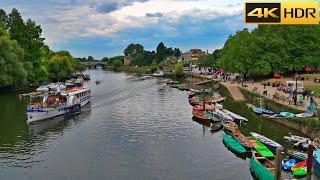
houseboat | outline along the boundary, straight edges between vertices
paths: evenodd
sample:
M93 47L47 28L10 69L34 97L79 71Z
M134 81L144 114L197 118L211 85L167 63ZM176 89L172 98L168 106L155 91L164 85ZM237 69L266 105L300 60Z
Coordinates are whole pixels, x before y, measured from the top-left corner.
M68 114L72 113L79 112L81 107L89 103L91 98L91 90L86 86L82 86L80 87L76 87L71 89L67 89L64 91L53 91L43 94L41 102L31 103L27 106L27 122L28 124L33 122L47 119Z

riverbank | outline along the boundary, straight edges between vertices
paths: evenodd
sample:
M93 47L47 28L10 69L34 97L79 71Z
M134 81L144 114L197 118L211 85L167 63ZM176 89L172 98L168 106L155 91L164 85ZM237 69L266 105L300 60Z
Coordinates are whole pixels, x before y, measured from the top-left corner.
M220 91L222 91L222 94L233 100L236 103L244 104L249 103L253 104L259 107L260 105L260 99L262 99L264 104L265 108L269 109L275 112L291 112L297 114L303 112L304 110L303 106L296 106L285 103L272 98L272 93L276 92L274 90L270 92L269 96L264 96L260 94L254 86L255 85L257 86L257 84L251 84L246 87L241 87L240 84L227 82L222 82L218 82ZM309 118L297 118L299 117L291 118L283 118L279 119L260 117L262 118L285 126L292 129L299 131L305 135L312 138L316 138L320 136L320 122L319 117ZM194 78L202 80L215 80L211 76L207 75L189 75L188 78ZM247 109L246 111L252 111ZM269 87L270 89L273 87Z

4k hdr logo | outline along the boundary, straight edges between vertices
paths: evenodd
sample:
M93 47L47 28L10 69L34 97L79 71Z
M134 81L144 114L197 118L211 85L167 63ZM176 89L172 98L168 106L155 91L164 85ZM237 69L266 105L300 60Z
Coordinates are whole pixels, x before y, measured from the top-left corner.
M319 6L318 2L283 2L281 3L245 3L245 23L266 24L319 24Z

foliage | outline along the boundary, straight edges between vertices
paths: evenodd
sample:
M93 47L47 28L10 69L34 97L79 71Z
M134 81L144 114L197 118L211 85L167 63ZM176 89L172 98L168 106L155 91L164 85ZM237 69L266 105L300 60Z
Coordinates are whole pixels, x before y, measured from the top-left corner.
M190 61L184 61L182 62L184 67L189 67L190 65Z
M183 75L184 71L184 67L183 66L181 63L177 63L175 66L175 71L174 69L175 74L181 76L179 75Z
M109 60L109 58L108 57L104 57L100 60L103 62L108 62Z
M315 84L304 84L304 88L312 91L315 92L315 93L320 95L320 86Z
M124 57L125 56L114 56L116 57L111 57L108 62L108 64L112 70L119 70L119 68L123 65Z
M135 65L142 66L146 66L151 64L152 62L152 55L150 51L144 51L139 53L134 57L134 58L132 63Z
M94 58L92 56L88 56L87 61L94 61Z
M206 54L199 57L199 67L216 67L217 65L217 59L211 54Z
M292 73L303 70L304 66L311 66L316 67L320 66L320 62L318 58L320 54L320 26L292 26L264 25L260 25L250 33L247 29L238 32L227 40L221 52L221 56L218 61L219 65L228 71L242 73L249 76L262 75L270 75L275 72L279 71L283 73Z
M77 63L75 59L71 56L69 52L65 51L60 51L56 53L55 53L51 59L49 61L47 66L50 78L55 80L59 80L59 81L65 78L70 76L76 69Z
M27 83L27 74L26 67L31 66L28 63L23 61L24 57L24 52L23 50L16 41L10 40L8 33L2 28L0 28L0 82L0 87L13 86L23 85Z
M173 52L173 56L177 57L176 58L180 57L182 53L181 52L179 48L174 48Z
M131 43L131 44L127 46L127 47L124 51L125 56L129 56L134 58L137 54L142 53L143 53L144 49L144 47L143 46L139 44L135 44Z
M31 83L35 84L48 81L50 76L51 78L58 79L62 78L62 75L69 75L71 70L84 70L85 66L81 64L79 60L74 60L68 51L63 51L56 53L50 50L48 46L43 43L44 39L41 35L42 33L42 28L30 19L24 21L21 15L17 9L13 9L8 16L4 10L0 9L0 41L1 45L0 54L0 87L11 86L22 86ZM60 70L65 68L67 70ZM62 65L68 65L65 67Z

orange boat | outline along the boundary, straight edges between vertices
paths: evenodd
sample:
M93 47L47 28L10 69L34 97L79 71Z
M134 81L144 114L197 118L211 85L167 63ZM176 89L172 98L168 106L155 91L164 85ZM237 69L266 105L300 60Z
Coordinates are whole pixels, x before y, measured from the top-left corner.
M232 132L232 136L243 146L247 149L247 150L252 149L253 146L250 140L251 139L246 138L241 132L240 130L237 130Z

